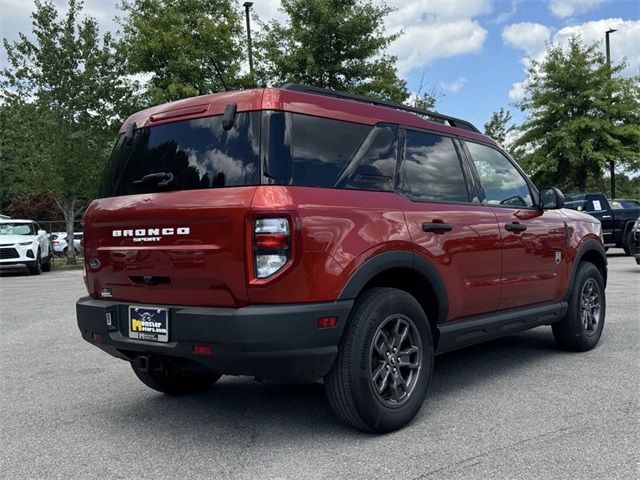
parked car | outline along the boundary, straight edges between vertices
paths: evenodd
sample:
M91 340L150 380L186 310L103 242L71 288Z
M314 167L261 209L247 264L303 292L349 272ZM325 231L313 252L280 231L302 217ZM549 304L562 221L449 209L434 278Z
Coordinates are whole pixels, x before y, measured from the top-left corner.
M68 247L67 236L67 232L56 232L51 235L51 239L53 247L55 253L59 255L67 255ZM82 241L83 237L83 232L74 232L74 247L77 254L83 251Z
M601 221L602 225L605 246L623 248L626 254L630 256L630 248L632 239L631 232L634 222L640 215L640 208L632 208L614 209L606 196L602 193L579 193L565 196L565 207L589 213Z
M43 271L50 271L52 255L49 239L45 231L37 224L30 220L0 219L0 266L9 266L22 265L28 268L29 272L34 275L38 275Z
M632 232L632 239L633 237L631 248L631 253L634 257L638 265L640 265L640 217L635 223Z
M113 356L131 363L135 375L149 388L172 395L206 390L224 374L246 375L275 380L309 382L323 378L328 400L339 418L358 429L384 433L405 426L421 407L430 382L435 355L541 325L550 325L560 347L579 352L593 348L599 341L605 320L607 267L600 222L590 215L562 208L565 197L555 188L538 190L505 151L467 121L366 97L298 85L213 94L154 107L132 115L123 126L106 167L98 200L93 201L84 215L86 284L89 295L77 301L77 319L82 338Z
M611 199L611 204L614 209L623 209L640 208L640 201L632 199Z

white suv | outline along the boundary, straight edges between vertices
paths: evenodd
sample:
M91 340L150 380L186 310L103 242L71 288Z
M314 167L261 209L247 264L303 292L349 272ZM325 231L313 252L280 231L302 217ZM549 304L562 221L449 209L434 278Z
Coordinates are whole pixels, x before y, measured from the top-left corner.
M50 242L45 231L38 226L35 222L28 220L0 219L0 266L18 265L22 265L26 266L31 274L37 275L44 271L49 271L51 268L51 251Z

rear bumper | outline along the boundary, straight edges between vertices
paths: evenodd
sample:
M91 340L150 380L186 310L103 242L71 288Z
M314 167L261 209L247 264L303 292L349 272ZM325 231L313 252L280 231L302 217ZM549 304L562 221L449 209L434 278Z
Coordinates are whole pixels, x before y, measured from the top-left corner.
M313 381L325 375L331 368L336 358L338 345L349 313L353 304L352 300L323 303L306 304L249 306L235 309L174 306L162 305L169 310L169 343L161 343L128 338L128 303L113 302L83 297L76 304L78 326L84 339L113 356L129 361L139 355L157 356L184 359L189 363L222 374L247 375L277 380L294 381ZM317 329L317 318L334 315L339 319L336 328ZM197 345L212 345L212 356L193 354L193 346ZM116 327L107 329L106 312L110 312ZM95 339L93 334L97 334L99 341Z

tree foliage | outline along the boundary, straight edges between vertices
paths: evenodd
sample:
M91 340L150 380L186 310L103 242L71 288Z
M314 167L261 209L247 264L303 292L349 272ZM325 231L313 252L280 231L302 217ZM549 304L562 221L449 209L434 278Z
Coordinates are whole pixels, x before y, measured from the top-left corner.
M509 125L512 120L511 113L502 108L499 111L493 112L488 122L484 126L484 134L492 138L502 145L504 145L506 140L507 134L511 132L515 127L513 124Z
M72 235L75 216L95 194L98 176L123 115L123 109L133 103L132 89L122 75L122 62L116 54L114 43L109 33L100 38L96 19L81 16L82 3L74 0L69 1L67 14L61 19L53 2L36 0L33 14L33 41L21 33L18 42L4 42L9 64L1 73L2 99L0 145L3 181L18 193L51 192L67 223L67 232ZM69 263L75 263L75 254L72 250Z
M568 190L578 189L584 191L590 179L601 177L606 162L610 160L627 169L637 169L640 161L640 78L623 78L618 75L625 65L620 64L608 67L604 56L596 44L586 45L577 37L572 37L566 49L559 46L551 48L543 61L532 61L529 69L530 79L526 85L526 96L520 105L521 109L530 111L530 115L520 128L521 134L515 144L525 165L537 183L557 185Z
M274 84L292 82L374 96L384 99L402 102L408 98L406 82L398 77L395 65L396 58L385 53L388 46L399 34L385 35L383 20L393 9L385 5L374 4L371 0L282 0L282 9L289 19L285 24L274 21L262 25L262 31L256 42L258 76L262 81Z
M230 88L243 87L245 82L240 75L241 62L247 57L244 48L245 33L238 3L230 0L124 0L120 7L126 15L120 22L123 28L121 45L129 73L149 76L148 89L149 104L157 104L193 96L225 90L221 74Z

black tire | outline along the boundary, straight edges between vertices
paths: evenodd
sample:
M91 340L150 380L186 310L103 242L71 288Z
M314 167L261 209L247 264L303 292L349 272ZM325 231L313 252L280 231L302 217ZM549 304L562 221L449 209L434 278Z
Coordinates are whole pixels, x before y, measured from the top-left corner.
M193 373L175 370L170 368L154 368L142 369L137 366L135 362L131 362L132 369L140 381L153 390L170 395L186 395L203 392L209 389L221 376L217 374L197 373Z
M558 344L566 350L579 351L586 351L595 347L599 341L604 326L606 309L606 300L604 282L601 274L596 266L588 262L583 262L578 266L572 292L569 298L567 315L561 320L552 325L553 334Z
M623 244L622 246L624 251L626 255L631 255L631 248L633 239L632 236L632 229L628 229L628 230L625 234L623 240Z
M42 271L45 272L50 272L52 268L52 258L53 254L52 251L49 251L49 254L45 263L42 263Z
M34 266L30 267L28 267L29 273L32 275L40 275L42 272L41 253L39 249L37 252Z
M382 433L393 431L403 427L413 419L422 405L431 379L433 366L433 344L428 320L422 308L413 296L401 290L390 288L373 288L364 292L355 303L339 347L338 357L332 369L325 378L325 389L330 405L338 417L347 424L360 430ZM385 328L393 327L393 337L385 335ZM415 348L419 348L403 358L399 352L407 352ZM397 338L403 338L398 347L393 347ZM401 328L404 334L395 335ZM374 341L378 341L379 348L375 348ZM415 361L416 366L406 366ZM380 386L375 380L380 379ZM405 387L397 388L404 383Z

